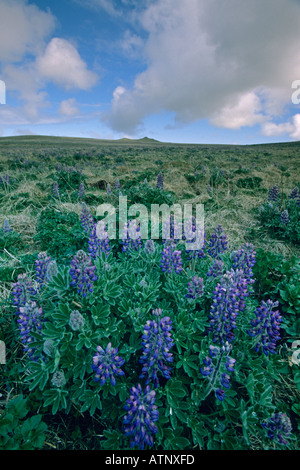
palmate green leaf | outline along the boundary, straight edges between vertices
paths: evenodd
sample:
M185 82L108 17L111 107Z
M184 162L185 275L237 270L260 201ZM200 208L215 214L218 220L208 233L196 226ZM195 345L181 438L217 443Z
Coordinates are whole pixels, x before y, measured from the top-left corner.
M115 302L117 298L121 295L122 290L120 286L113 282L107 282L103 290L102 294L103 298L107 301L112 305L115 305L116 302Z
M102 441L102 448L106 450L116 450L120 448L120 441L121 443L122 436L119 431L115 430L105 430L104 429L103 434L106 439L105 441Z
M83 403L80 409L82 413L88 410L89 410L90 415L93 416L96 410L97 409L101 410L102 409L102 405L99 392L98 390L86 390L80 398L80 399Z
M106 303L104 304L96 303L98 304L93 305L92 309L91 310L93 320L96 326L103 326L107 325L108 321L109 321L108 318L110 314L110 305Z

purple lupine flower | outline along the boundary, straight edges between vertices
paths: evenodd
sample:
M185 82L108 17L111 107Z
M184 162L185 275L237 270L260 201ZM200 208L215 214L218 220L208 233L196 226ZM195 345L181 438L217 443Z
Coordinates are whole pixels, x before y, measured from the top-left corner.
M273 440L277 444L287 445L292 429L291 421L287 414L282 412L274 414L263 422L262 425L267 431L267 437Z
M89 234L93 228L95 224L95 222L88 207L85 203L82 203L80 218L81 224L85 232L86 232Z
M108 254L110 251L109 240L108 235L104 221L100 221L96 224L95 224L90 234L89 241L88 243L90 256L93 258L100 256L101 252Z
M17 322L18 324L21 337L21 341L23 345L24 350L28 355L31 360L36 360L38 357L35 350L30 344L34 341L34 337L32 335L33 332L40 332L42 328L43 317L43 313L42 308L38 307L35 301L26 302L24 306L20 306L18 318Z
M71 267L69 272L72 279L70 285L76 287L78 293L85 297L87 296L88 292L93 293L93 282L97 280L97 275L95 274L96 266L93 265L90 258L83 250L79 250L72 260L71 263Z
M3 231L4 233L8 233L8 232L12 231L12 229L7 218L5 218L3 224Z
M156 389L159 385L158 371L162 374L165 379L170 379L170 368L169 364L173 361L173 357L170 351L174 344L171 336L172 322L169 316L161 318L162 312L160 308L153 310L152 314L156 317L154 320L148 320L145 325L142 338L143 354L139 362L143 364L142 373L139 378L146 378L146 384L147 386L152 380Z
M215 278L218 277L222 276L224 268L224 262L218 259L215 259L214 262L210 268L207 273L207 276L211 276Z
M297 187L295 187L291 192L289 196L290 199L296 199L300 197L299 188Z
M119 191L121 186L120 185L119 179L117 178L114 184L114 189L115 191Z
M211 257L216 258L220 258L223 252L227 250L227 237L223 230L223 227L220 225L218 225L215 230L212 234L209 243L209 247L208 252Z
M156 187L161 190L165 189L164 188L164 180L162 172L159 172L157 176L157 178Z
M231 346L227 341L223 346L219 347L212 345L209 346L209 356L203 357L203 365L200 369L201 374L208 379L209 383L208 388L208 395L211 391L215 391L215 395L218 400L223 401L226 395L224 388L226 389L230 388L230 376L227 372L233 372L234 370L235 359L229 356L231 350Z
M13 288L11 292L13 297L13 304L18 307L24 306L28 302L32 300L32 299L37 293L36 289L33 286L32 280L29 278L27 273L22 273L24 274L19 274L17 278L17 282L13 284Z
M204 290L203 285L203 278L196 276L194 276L191 281L188 282L188 292L185 296L190 299L196 300L203 295Z
M209 326L208 330L213 334L213 342L217 342L222 345L227 341L232 342L235 338L233 331L236 327L236 319L240 312L244 310L245 306L245 299L248 295L248 283L242 270L232 270L227 272L222 277L220 281L216 286L212 296L213 302L210 309L209 318Z
M168 243L163 249L161 255L161 259L160 268L161 266L163 272L172 273L172 271L175 271L178 275L183 269L182 265L181 250L177 250L175 245L171 243Z
M112 194L112 192L111 187L109 183L107 183L106 191L108 195Z
M280 216L280 223L284 225L288 224L290 220L289 214L287 209L283 210Z
M83 326L84 328L85 320L83 316L82 316L78 310L75 310L71 312L69 320L69 325L73 331L77 331L82 330Z
M38 283L40 287L44 284L47 272L47 270L51 261L51 256L48 256L46 252L41 252L38 254L38 258L35 262L35 266L36 278Z
M256 260L256 252L253 244L249 243L244 243L241 247L237 252L233 253L233 269L241 269L252 284L250 280L253 276L252 268L255 264Z
M59 185L57 181L56 180L53 184L52 189L53 194L55 198L59 198L60 196Z
M268 197L268 201L271 201L276 202L278 199L279 194L279 190L277 185L275 185L269 190Z
M131 448L137 446L142 450L147 446L152 447L153 445L153 439L152 434L156 434L158 430L155 424L159 417L159 413L155 404L155 391L150 389L148 384L143 392L141 385L139 383L137 386L130 389L130 396L125 405L124 408L127 412L123 419L123 423L124 425L123 430L126 436L131 436L130 445Z
M254 311L256 318L251 321L252 328L247 331L250 337L256 338L255 345L255 351L258 352L261 348L265 355L268 355L270 353L275 353L276 345L276 341L280 339L280 324L282 321L282 317L277 309L275 312L272 308L276 308L279 304L279 302L268 299L267 301L262 301L260 306Z
M142 242L140 234L140 227L137 223L135 219L125 223L124 226L122 234L122 238L121 243L123 252L126 252L131 250L138 251L141 246L142 246Z
M85 193L85 187L83 182L81 182L79 186L78 193L78 198L81 199L84 197Z
M105 385L106 381L110 380L111 385L115 386L116 382L115 376L121 376L125 373L121 370L121 366L125 363L124 359L118 356L118 348L113 348L110 342L104 350L101 346L97 346L97 351L95 356L93 356L93 361L92 368L95 373L94 382L100 382L100 385Z

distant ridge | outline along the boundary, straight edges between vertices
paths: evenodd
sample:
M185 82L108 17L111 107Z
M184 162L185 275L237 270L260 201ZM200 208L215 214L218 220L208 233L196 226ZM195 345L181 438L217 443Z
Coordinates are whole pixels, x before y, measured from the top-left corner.
M125 138L117 139L116 141L136 142L153 143L161 143L158 140L146 137L142 137L144 138L136 139Z

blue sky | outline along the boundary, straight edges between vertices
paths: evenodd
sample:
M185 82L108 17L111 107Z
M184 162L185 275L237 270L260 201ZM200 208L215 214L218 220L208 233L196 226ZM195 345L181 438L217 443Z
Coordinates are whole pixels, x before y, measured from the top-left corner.
M0 136L35 134L100 138L107 139L150 137L165 142L246 144L300 140L300 0L290 0L147 0L0 0L0 78L6 84L6 104L0 104Z

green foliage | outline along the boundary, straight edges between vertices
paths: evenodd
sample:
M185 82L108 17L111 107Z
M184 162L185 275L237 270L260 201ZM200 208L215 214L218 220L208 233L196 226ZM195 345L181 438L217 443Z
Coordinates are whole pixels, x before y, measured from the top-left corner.
M297 199L290 199L285 194L281 193L277 201L265 202L259 207L258 214L260 223L267 229L269 234L273 237L288 241L289 243L300 244L300 207L297 202ZM288 211L289 220L286 224L281 222L281 215L284 210Z
M242 178L238 179L236 184L239 188L252 189L256 189L260 187L262 181L263 181L261 177L260 177L248 176L250 177Z
M3 253L4 250L8 250L10 253L14 254L18 253L19 250L23 249L25 245L20 234L19 233L12 230L12 231L7 232L3 232L3 230L0 230L0 253Z
M53 257L60 260L62 262L67 262L76 252L82 244L85 238L81 227L78 215L73 212L60 211L52 207L48 207L41 212L37 226L37 232L33 239L39 244L41 251L46 251Z
M0 448L3 450L35 450L43 448L47 426L42 420L43 416L39 414L28 417L28 409L27 400L22 394L8 402L2 414L0 414Z

